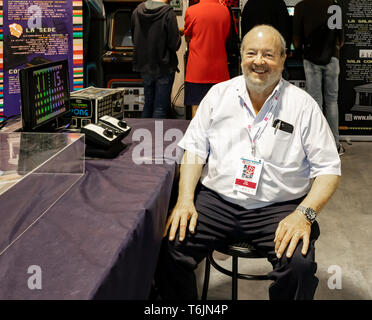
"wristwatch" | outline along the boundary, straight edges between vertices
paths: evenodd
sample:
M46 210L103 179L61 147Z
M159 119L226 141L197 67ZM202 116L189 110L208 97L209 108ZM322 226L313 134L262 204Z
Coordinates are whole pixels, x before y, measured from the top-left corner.
M315 221L316 217L316 211L313 209L312 208L299 205L296 209L297 210L303 213L308 221L311 223L313 223Z

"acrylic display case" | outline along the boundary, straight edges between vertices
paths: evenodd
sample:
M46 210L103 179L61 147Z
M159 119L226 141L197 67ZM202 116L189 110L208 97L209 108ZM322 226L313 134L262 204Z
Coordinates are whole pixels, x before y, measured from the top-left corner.
M45 215L48 211L85 173L85 161L84 157L85 147L84 135L77 133L0 133L0 256L34 224Z

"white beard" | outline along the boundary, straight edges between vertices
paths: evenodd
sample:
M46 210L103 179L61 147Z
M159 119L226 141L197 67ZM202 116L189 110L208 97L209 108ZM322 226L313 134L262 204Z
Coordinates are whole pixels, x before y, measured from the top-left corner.
M243 71L243 73L245 80L247 88L248 88L260 94L264 93L267 89L271 87L280 80L282 72L278 72L271 75L266 82L257 82L253 80Z

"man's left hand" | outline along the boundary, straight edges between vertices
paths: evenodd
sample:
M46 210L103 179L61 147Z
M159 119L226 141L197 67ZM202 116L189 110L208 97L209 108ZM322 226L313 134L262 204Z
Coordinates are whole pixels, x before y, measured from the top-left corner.
M274 240L275 246L275 251L278 258L281 258L285 250L288 246L286 257L289 258L291 257L299 241L302 239L303 243L301 254L306 255L309 246L309 242L311 229L311 224L305 217L301 212L295 211L289 215L280 222L276 231Z

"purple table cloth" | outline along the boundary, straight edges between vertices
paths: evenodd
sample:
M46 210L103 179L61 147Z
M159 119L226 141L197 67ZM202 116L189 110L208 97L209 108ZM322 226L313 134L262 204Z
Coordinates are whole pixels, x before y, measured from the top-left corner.
M110 160L97 159L86 161L86 174L39 220L0 256L0 299L147 299L150 290L168 210L177 163L173 160L179 156L174 147L190 122L182 120L126 119L133 131L123 141L128 146L117 158ZM26 204L37 195L33 194L21 194L18 198ZM147 159L148 164L135 164L132 157ZM167 162L162 161L161 155L168 147Z

